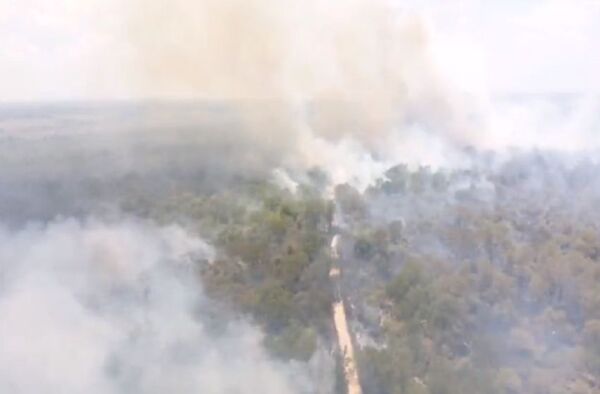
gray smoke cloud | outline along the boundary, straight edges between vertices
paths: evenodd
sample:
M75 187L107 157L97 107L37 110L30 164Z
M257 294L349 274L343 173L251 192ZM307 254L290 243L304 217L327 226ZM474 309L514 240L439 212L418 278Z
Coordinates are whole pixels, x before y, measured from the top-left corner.
M541 100L498 100L489 96L483 86L468 94L453 83L446 69L448 61L444 56L461 57L461 48L448 47L428 18L407 6L384 0L369 1L363 0L337 1L311 0L300 3L290 0L266 0L138 1L127 1L127 41L133 49L131 87L141 95L187 96L226 101L238 110L246 135L252 135L258 145L266 142L280 146L287 154L285 166L291 167L320 166L328 172L334 183L349 182L363 189L388 167L399 162L437 167L467 167L471 165L465 147L483 150L505 151L512 148L533 149L537 148L573 151L598 148L597 96L564 103L563 97L546 97ZM470 56L451 62L472 70Z
M130 85L140 96L193 97L225 101L239 112L246 134L253 135L257 144L267 142L279 144L288 153L286 165L291 167L320 166L328 171L335 182L351 181L364 186L384 166L398 159L414 162L440 163L442 155L446 160L453 145L475 144L481 135L476 133L478 124L470 119L471 103L446 81L436 59L432 43L434 31L426 19L383 0L322 1L312 0L300 3L286 0L219 1L209 0L194 2L180 0L174 1L128 1L127 40L133 49ZM432 151L421 149L432 144L440 148Z
M166 393L210 393L255 392L285 394L315 392L314 383L321 382L312 375L308 364L276 362L269 358L261 344L262 335L259 329L228 314L205 298L194 274L194 262L212 259L214 252L210 246L177 226L161 227L133 219L110 223L89 218L85 220L66 219L44 224L32 224L16 233L0 228L0 381L0 391L14 393Z
M363 188L397 162L436 167L468 167L471 163L463 147L499 151L514 147L577 151L598 148L598 97L588 97L563 105L560 97L499 102L488 94L484 85L466 92L452 80L452 71L465 75L475 68L475 57L458 42L446 38L423 10L410 2L351 0L311 0L300 3L290 0L174 0L130 0L118 2L113 0L65 6L62 13L45 6L31 6L48 19L69 20L67 32L47 27L46 35L71 36L73 31L82 31L81 41L85 43L86 86L111 86L127 92L123 97L167 99L200 99L202 104L225 105L233 112L228 121L211 124L211 133L189 134L182 138L195 142L214 139L215 134L226 134L230 142L243 141L243 149L260 151L253 156L273 158L277 166L292 171L318 165L329 174L333 184L348 182ZM162 132L168 136L176 123L205 124L208 116L197 113L173 114L158 121L154 113L135 114L147 124L173 123ZM120 128L132 127L131 123L121 120ZM130 140L146 138L143 132ZM26 45L17 40L12 46ZM506 31L507 37L517 31Z
M275 361L263 350L261 330L205 298L193 270L198 260L211 260L212 248L179 227L158 227L151 223L123 218L118 209L128 204L138 208L169 195L185 192L209 193L218 188L233 188L241 178L265 178L273 171L279 185L294 190L299 173L316 166L327 172L331 185L347 182L362 190L397 162L447 168L473 165L465 146L498 151L512 147L568 150L572 152L597 149L599 142L598 98L545 97L497 101L466 96L447 81L436 53L436 32L427 19L385 1L267 0L124 0L100 18L89 10L90 21L111 19L88 28L108 29L113 40L122 44L117 52L96 42L86 52L85 63L94 63L95 57L114 57L110 73L118 69L120 87L135 97L202 99L195 102L57 106L0 107L0 220L7 228L0 228L0 391L20 393L99 393L230 392L297 393L330 392L331 358L320 350L309 364ZM408 212L441 212L446 196L434 207L420 196L401 207ZM86 73L100 86L107 70ZM381 216L389 218L391 210L387 202L380 207ZM90 213L118 221L88 219ZM62 70L60 62L50 67L56 75ZM94 41L86 34L81 45ZM68 32L79 30L82 19ZM423 248L434 248L425 239Z

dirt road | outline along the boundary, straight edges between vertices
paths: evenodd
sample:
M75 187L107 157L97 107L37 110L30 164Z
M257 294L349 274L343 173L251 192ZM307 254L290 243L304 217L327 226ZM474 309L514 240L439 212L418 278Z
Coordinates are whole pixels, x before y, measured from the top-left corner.
M352 340L347 320L344 303L342 296L339 282L341 273L341 269L339 266L340 255L338 249L339 239L339 235L335 235L332 240L331 245L331 255L333 263L330 273L330 277L335 287L336 296L336 300L333 305L333 316L340 349L343 358L345 379L347 384L347 394L362 394Z

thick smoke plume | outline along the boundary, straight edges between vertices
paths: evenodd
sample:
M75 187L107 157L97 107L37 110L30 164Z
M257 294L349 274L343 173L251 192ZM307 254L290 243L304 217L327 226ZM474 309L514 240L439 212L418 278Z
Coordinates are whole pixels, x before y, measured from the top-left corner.
M135 98L156 99L140 103L2 105L0 109L0 393L200 393L331 394L335 375L327 328L330 322L329 259L322 247L338 232L352 329L360 348L372 346L382 374L377 377L375 362L360 362L373 383L395 377L409 388L440 387L434 394L448 392L453 374L439 374L440 386L432 385L438 364L423 356L414 370L401 358L412 352L452 359L454 368L479 367L477 335L486 334L495 341L492 349L504 360L487 369L509 381L503 393L516 393L542 372L597 388L596 377L581 376L588 337L596 338L600 308L593 280L600 278L595 207L600 199L596 161L581 162L582 152L599 148L599 98L566 95L489 98L482 86L480 94L467 94L447 76L439 51L439 34L428 19L386 0L146 0L66 1L60 6L28 2L34 20L61 50L39 64L15 57L30 41L17 32L19 7L0 2L0 31L7 35L8 75L24 64L60 75L68 63L86 70L95 89L110 80ZM308 361L292 361L287 345L309 349ZM70 51L59 43L75 37L83 52ZM531 154L532 148L567 151L573 155ZM418 279L407 269L414 265L433 272ZM216 252L192 231L222 248ZM73 24L61 33L62 14ZM407 327L423 337L412 338L401 332ZM471 392L491 392L473 387L471 378L465 379ZM440 327L430 333L426 318ZM293 193L276 191L268 180ZM445 46L445 55L463 54ZM539 379L544 394L550 380ZM523 152L498 153L514 146Z
M568 150L594 149L598 145L589 141L597 132L594 115L598 103L594 98L577 102L573 108L561 114L554 106L563 107L562 97L537 103L509 100L500 103L487 97L484 86L474 95L465 93L447 77L440 53L452 54L451 48L441 48L436 31L426 18L389 1L259 0L135 1L128 3L127 39L134 51L132 87L143 96L190 97L225 101L239 112L245 134L253 136L257 144L268 143L281 146L287 153L288 166L320 166L326 169L334 182L350 182L364 187L387 167L398 162L439 167L471 165L465 147L496 151L514 147Z
M87 220L59 220L46 225L34 224L16 233L0 228L0 387L0 391L8 393L199 393L257 392L279 394L314 392L315 377L310 375L307 364L297 365L272 361L261 346L261 331L247 323L226 317L226 313L204 297L194 275L194 262L212 259L214 253L208 245L177 227L157 227L149 223L132 220L109 223L87 218Z
M132 85L144 95L184 96L226 101L241 113L248 132L255 134L257 141L279 141L284 146L291 147L296 159L306 165L336 166L331 171L338 180L346 176L340 167L348 166L360 156L376 153L387 158L406 154L410 160L435 161L440 152L427 153L422 156L400 145L400 141L409 141L402 145L429 144L471 145L476 139L474 124L469 118L467 102L445 80L437 65L431 42L433 31L425 19L397 8L387 1L333 1L311 0L303 2L273 0L185 1L166 2L156 1L131 2L128 39L135 50ZM319 152L323 149L342 151L344 158L331 159ZM353 145L360 145L359 152Z

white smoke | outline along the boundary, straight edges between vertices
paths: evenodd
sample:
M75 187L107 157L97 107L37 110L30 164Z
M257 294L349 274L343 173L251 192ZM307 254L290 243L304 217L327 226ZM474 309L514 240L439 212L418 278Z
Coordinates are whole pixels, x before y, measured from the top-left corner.
M149 223L130 220L112 224L89 219L84 221L60 220L47 225L33 225L16 233L0 228L0 391L6 393L173 393L267 393L278 394L311 392L314 377L309 378L307 365L277 362L270 359L261 345L261 331L249 324L229 317L202 295L192 260L212 258L212 249L199 239L192 237L179 227L157 227Z
M131 87L144 95L158 93L224 100L237 107L247 132L254 136L257 144L276 142L289 151L287 167L323 167L334 183L349 182L362 189L391 165L403 162L413 166L460 167L471 165L465 147L481 150L504 151L514 148L576 150L600 147L597 122L592 118L598 102L579 103L574 111L563 113L565 103L499 102L490 96L486 84L493 76L487 75L485 57L476 37L455 32L449 37L437 30L431 18L414 7L384 0L361 0L339 1L310 0L299 3L289 0L172 1L167 4L160 0L138 2L131 0L128 40L136 50Z
M362 188L381 173L381 169L400 162L415 166L452 167L469 165L462 152L465 146L498 151L518 147L576 151L600 147L596 98L580 103L582 107L563 117L561 105L520 102L502 106L493 100L487 85L509 85L513 91L517 75L522 83L518 91L549 91L554 80L563 91L571 79L584 80L572 70L595 70L589 63L598 62L593 50L597 45L599 7L588 0L581 4L552 0L488 6L478 0L461 1L459 5L436 1L342 0L191 0L61 1L61 7L48 5L41 0L30 0L28 13L19 4L0 5L0 21L32 19L32 26L16 28L7 22L3 32L7 43L0 50L6 53L5 84L18 93L51 83L53 94L69 88L68 81L48 77L67 67L92 78L75 84L93 88L101 98L107 88L116 97L221 100L239 111L235 117L246 140L273 148L287 157L283 167L300 168L319 166L327 171L334 183L349 182ZM31 45L48 58L22 54ZM30 68L46 70L32 73L37 77L15 78ZM61 40L43 39L57 35ZM77 36L76 44L66 38Z

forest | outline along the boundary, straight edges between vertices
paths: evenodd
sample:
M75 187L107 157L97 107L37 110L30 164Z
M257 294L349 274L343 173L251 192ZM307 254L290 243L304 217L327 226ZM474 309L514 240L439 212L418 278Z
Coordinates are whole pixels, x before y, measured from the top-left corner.
M152 134L118 150L112 147L117 136L63 136L27 140L5 139L0 145L4 171L0 173L0 215L8 232L39 227L36 221L89 220L116 222L138 219L162 228L175 225L210 245L215 254L192 254L194 283L213 305L201 320L210 332L229 332L232 319L239 319L258 328L263 335L259 342L271 358L286 365L307 365L328 380L327 353L335 356L333 392L345 393L343 363L332 320L332 305L336 296L330 275L333 264L331 246L334 236L339 236L340 287L356 352L362 390L370 394L497 394L600 393L600 241L599 237L600 165L593 160L545 151L513 152L509 156L470 151L472 165L458 168L394 165L363 190L350 183L335 184L324 169L289 172L289 182L283 182L272 169L278 159L267 153L257 156L246 152L244 143L230 145L227 133L208 144L196 129L183 127L169 138ZM312 388L293 391L303 393L330 393L328 385L314 382ZM237 165L214 153L226 149L239 160ZM87 160L73 167L84 155Z
M55 0L0 0L0 394L600 394L600 0Z
M554 154L538 153L518 154L506 162L483 160L477 169L435 171L423 166L413 171L403 164L391 168L374 185L362 192L347 184L337 185L329 198L322 188L318 171L293 193L268 181L241 181L234 189L208 195L180 194L151 205L146 211L158 221L183 221L218 246L218 261L200 264L199 275L209 295L252 317L267 331L266 346L277 358L308 360L321 340L333 344L331 321L332 289L327 275L330 267L329 241L334 234L341 234L342 287L359 353L359 369L364 392L377 394L528 393L600 393L600 255L596 207L600 200L599 165L589 161L572 161Z

